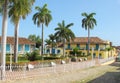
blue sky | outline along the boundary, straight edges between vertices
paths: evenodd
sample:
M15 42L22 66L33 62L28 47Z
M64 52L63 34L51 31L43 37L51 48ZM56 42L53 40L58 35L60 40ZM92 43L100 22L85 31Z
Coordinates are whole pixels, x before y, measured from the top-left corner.
M37 12L35 11L34 7L36 6L38 6L42 7L45 3L48 4L48 8L52 11L51 12L53 18L51 22L48 27L44 27L44 35L45 39L49 37L47 36L55 32L54 29L58 26L56 25L64 19L66 24L73 23L74 23L74 27L73 25L71 28L77 37L87 37L87 31L81 27L81 21L83 17L82 18L81 13L85 12L89 13L94 12L96 13L95 19L96 17L97 23L97 27L96 25L92 31L91 29L91 36L97 36L101 38L101 39L108 40L114 43L112 44L115 45L120 45L120 40L119 36L120 32L120 0L36 0L36 1L33 7L31 14L29 14L25 20L22 20L20 21L19 34L20 37L27 37L31 34L41 35L41 27L38 28L33 22L32 19L33 14ZM13 36L14 34L14 26L13 24L9 19L8 24L8 28L7 35L9 36ZM2 17L1 15L0 20L0 35L1 35Z

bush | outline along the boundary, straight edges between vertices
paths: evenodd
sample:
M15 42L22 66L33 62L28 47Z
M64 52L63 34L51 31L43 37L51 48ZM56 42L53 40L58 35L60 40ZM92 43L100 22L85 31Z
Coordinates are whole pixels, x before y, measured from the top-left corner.
M28 60L33 61L40 59L39 52L40 51L36 50L31 53L26 53L26 55Z
M58 59L62 59L59 57L51 56L49 57L44 57L44 60L51 60Z
M72 62L76 62L77 61L77 57L72 57L71 60Z

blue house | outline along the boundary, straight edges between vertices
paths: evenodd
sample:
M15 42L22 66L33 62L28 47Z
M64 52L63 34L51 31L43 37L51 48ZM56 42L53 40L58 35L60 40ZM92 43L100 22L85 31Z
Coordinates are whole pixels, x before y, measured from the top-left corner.
M26 38L19 37L18 42L18 52L19 54L23 54L27 52L32 52L35 48L35 42L33 42L29 40ZM14 53L14 37L7 37L6 51L8 53ZM1 50L1 43L0 45L0 52ZM1 42L1 38L0 36L0 40Z

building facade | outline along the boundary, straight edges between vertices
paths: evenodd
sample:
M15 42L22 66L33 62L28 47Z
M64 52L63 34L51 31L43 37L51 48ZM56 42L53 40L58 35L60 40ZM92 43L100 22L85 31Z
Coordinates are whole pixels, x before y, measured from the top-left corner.
M89 46L90 52L90 56L91 54L93 58L106 58L110 57L115 56L116 52L114 48L109 50L106 49L109 49L112 45L112 43L108 41L103 40L97 37L90 37L90 48ZM81 55L87 55L88 49L88 37L77 37L73 40L74 41L66 42L65 47L65 55L69 56L70 54L71 56L71 51L73 51L73 49L78 48L78 51L81 52ZM55 54L61 54L62 56L63 52L62 48L63 48L61 44L60 46L59 46L55 49L53 50L55 50Z
M36 46L35 42L33 42L29 40L26 38L19 37L18 42L18 53L21 54L25 54L27 52L32 52L35 48L35 44ZM14 37L7 37L6 49L6 53L9 54L9 53L13 54L14 52ZM0 52L1 50L1 43L0 45ZM0 40L1 42L1 38L0 36Z

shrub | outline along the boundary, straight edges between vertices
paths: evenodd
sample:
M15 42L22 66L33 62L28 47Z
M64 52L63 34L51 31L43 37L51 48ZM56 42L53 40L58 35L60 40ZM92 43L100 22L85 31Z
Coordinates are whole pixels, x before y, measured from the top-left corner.
M27 59L31 61L34 61L39 59L40 58L39 53L39 51L37 50L35 50L31 53L26 53Z
M58 59L62 59L59 57L51 56L49 57L44 57L44 60L51 60Z
M71 60L72 62L76 62L77 61L77 57L72 57Z

